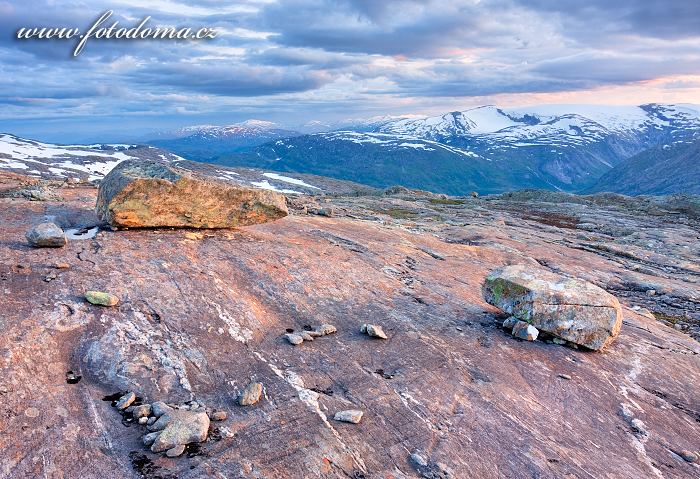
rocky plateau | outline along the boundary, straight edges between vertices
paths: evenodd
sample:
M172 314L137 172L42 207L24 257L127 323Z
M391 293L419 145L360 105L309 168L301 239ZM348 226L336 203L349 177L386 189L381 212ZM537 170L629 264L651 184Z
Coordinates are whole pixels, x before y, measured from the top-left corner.
M0 477L7 478L427 478L687 478L700 476L700 207L697 197L627 197L609 194L582 196L530 190L487 197L450 197L395 187L383 191L330 181L286 197L289 215L275 221L234 229L163 228L111 230L96 214L97 187L90 182L41 179L4 171L0 178ZM534 341L519 340L502 326L510 315L486 302L482 291L488 274L511 264L589 283L617 298L622 316L620 334L600 351L591 351L541 331ZM24 236L30 228L50 221L66 231L66 246L34 249ZM119 301L87 302L86 292L111 294ZM294 347L287 335L297 335L303 340Z

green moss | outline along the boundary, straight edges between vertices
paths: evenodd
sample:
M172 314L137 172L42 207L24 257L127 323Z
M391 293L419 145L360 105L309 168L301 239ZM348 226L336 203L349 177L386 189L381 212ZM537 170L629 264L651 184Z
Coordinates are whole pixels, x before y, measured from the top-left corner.
M444 205L461 205L465 203L465 200L451 199L430 198L429 201L431 204Z

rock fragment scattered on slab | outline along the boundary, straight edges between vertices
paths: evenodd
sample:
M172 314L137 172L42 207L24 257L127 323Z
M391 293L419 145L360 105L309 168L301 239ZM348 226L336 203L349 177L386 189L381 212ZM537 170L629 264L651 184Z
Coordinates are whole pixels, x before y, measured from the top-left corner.
M215 421L225 421L229 415L224 411L216 410L218 411L214 411L209 414L210 420Z
M263 391L263 387L262 383L258 382L250 382L241 392L238 397L238 401L239 405L244 406L248 406L256 404L260 399Z
M371 337L382 339L388 339L388 337L383 330L381 326L374 325L370 324L363 324L360 329L360 332L366 334Z
M119 298L115 295L110 293L97 291L88 291L84 294L87 301L94 305L109 307L116 306L119 302Z
M494 270L488 275L483 288L483 293L487 302L542 331L575 344L595 350L599 350L610 344L619 333L622 322L622 311L618 300L601 288L585 281L569 278L528 265L512 265Z
M41 248L46 247L51 248L62 247L67 244L67 239L63 230L56 224L50 222L46 222L37 225L26 232L26 238L29 244L34 247Z
M524 321L517 321L517 323L513 326L512 331L512 335L517 338L529 341L534 341L538 338L539 333L538 329Z
M363 411L359 410L346 410L337 412L334 416L334 420L342 422L346 422L356 424L360 422L363 416Z
M120 397L115 406L119 410L124 410L128 408L135 401L136 397L135 392L128 392Z
M289 343L296 346L301 344L305 341L312 341L316 338L332 334L337 332L337 328L330 324L323 324L313 329L289 333L285 334L285 337Z

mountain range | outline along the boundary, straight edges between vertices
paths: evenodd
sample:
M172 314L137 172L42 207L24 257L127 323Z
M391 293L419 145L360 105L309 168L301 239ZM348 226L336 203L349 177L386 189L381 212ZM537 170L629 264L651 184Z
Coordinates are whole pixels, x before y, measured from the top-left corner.
M355 181L378 187L384 187L396 184L450 194L464 194L473 189L483 193L494 193L523 188L544 188L571 192L598 191L603 187L618 191L638 194L647 191L627 187L617 188L614 178L617 166L632 175L636 168L622 166L646 151L659 149L661 157L686 149L700 128L700 106L647 104L639 106L587 106L556 105L508 109L486 106L429 117L377 117L365 120L350 120L326 127L330 130L304 134L270 122L252 121L221 127L189 127L170 137L158 138L150 142L193 160L232 166L258 167L284 172L311 173ZM672 185L674 175L681 171L664 169L665 182Z

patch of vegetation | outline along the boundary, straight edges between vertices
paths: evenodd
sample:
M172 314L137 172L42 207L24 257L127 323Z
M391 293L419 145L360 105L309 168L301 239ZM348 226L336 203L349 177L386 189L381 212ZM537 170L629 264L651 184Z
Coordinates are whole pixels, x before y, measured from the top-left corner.
M465 200L453 199L432 198L428 200L431 204L444 205L461 205L465 203Z

